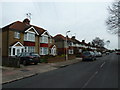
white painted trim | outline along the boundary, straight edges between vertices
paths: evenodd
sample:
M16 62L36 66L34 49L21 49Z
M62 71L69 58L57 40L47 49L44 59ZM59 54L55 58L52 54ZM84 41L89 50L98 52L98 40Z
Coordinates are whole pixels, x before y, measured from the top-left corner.
M19 49L21 54L23 48L24 51L25 47L19 42L18 42L16 43L12 46L11 45L11 49L10 56L14 56L17 55L17 49ZM15 55L13 55L13 48L15 48ZM22 45L20 46L15 46L18 44Z
M55 47L56 49L56 45L55 45L51 48L54 48Z
M48 31L46 31L40 36L44 36L46 32L47 32L47 33L51 39L51 36Z
M18 44L22 45L21 46L21 47L25 47L19 42L15 43L12 47L14 47Z
M38 36L39 34L33 26L31 27L24 32L27 32L31 29L33 29Z
M26 32L30 33L35 34L35 32L29 31Z
M56 45L54 45L51 49L51 55L55 56L56 55L57 55L56 51L57 51Z

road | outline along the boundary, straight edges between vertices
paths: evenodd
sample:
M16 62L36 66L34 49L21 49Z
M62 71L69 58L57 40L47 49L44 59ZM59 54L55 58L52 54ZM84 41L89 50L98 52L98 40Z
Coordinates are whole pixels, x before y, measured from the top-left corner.
M66 67L51 71L45 73L39 74L35 76L20 80L11 83L5 84L4 83L3 88L118 88L118 55L112 53L108 55L104 55L103 57L96 58L98 59L95 61L87 61L81 62L71 65L70 65Z

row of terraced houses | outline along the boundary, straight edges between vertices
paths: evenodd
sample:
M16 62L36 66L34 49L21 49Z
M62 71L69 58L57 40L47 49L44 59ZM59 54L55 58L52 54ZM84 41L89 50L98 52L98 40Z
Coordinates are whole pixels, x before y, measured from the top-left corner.
M36 52L41 55L54 55L52 56L64 54L66 53L66 50L68 54L78 54L82 52L82 51L86 49L89 50L101 50L106 48L102 47L102 48L89 44L91 43L86 43L85 40L83 40L80 42L81 41L77 40L75 36L71 37L71 38L67 36L67 43L66 41L66 37L60 34L57 34L57 35L53 37L48 31L38 26L32 25L30 24L30 20L28 19L24 19L23 22L19 21L14 22L2 28L2 55L3 57L10 56L14 56L20 54L18 53L27 52Z

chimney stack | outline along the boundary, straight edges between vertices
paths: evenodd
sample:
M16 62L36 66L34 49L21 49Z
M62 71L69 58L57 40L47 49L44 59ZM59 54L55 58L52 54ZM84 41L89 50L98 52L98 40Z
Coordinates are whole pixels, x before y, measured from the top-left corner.
M85 43L85 40L82 40L83 43Z
M75 39L75 36L72 36L72 39Z
M30 25L30 20L27 18L23 20L23 23L27 24L25 25Z

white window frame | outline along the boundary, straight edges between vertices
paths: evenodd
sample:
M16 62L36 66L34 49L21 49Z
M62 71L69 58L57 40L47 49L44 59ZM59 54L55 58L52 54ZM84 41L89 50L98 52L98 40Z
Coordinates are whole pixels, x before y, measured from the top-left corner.
M20 39L20 32L15 31L14 34L14 38Z
M24 41L30 41L35 42L35 34L36 33L32 32L29 31L28 33L24 34ZM34 36L30 36L30 34L32 35Z
M69 54L73 54L73 49L69 49Z
M42 37L40 37L40 43L48 43L48 35L42 35Z
M25 52L35 52L35 46L25 46Z
M48 48L46 47L41 47L40 50L40 55L48 55ZM47 53L46 54L45 49L47 49Z

